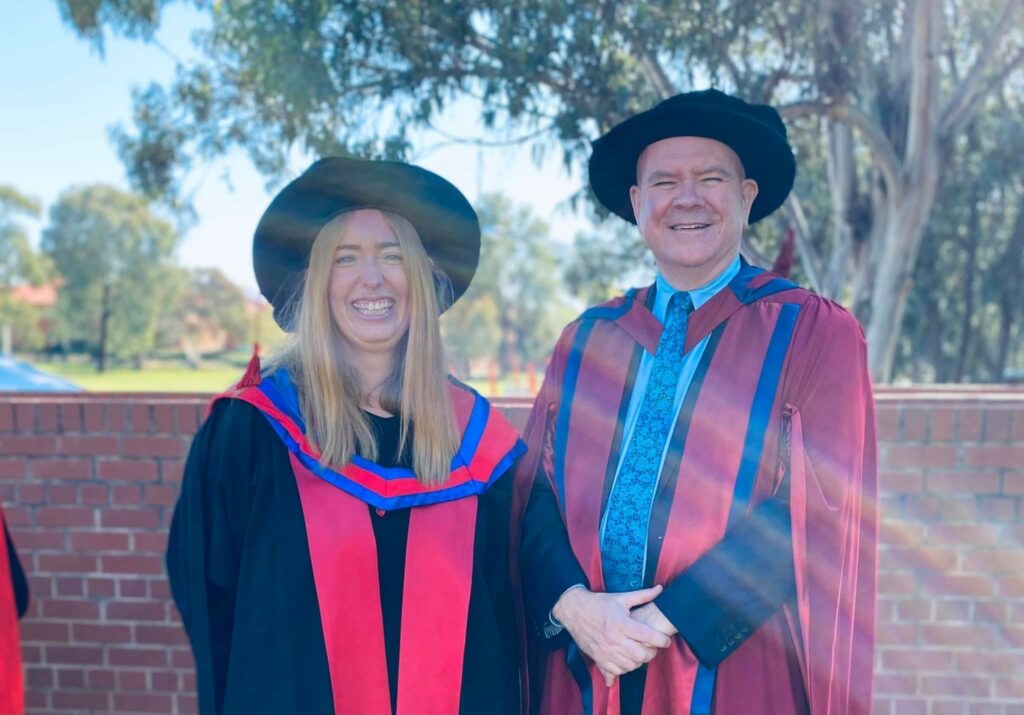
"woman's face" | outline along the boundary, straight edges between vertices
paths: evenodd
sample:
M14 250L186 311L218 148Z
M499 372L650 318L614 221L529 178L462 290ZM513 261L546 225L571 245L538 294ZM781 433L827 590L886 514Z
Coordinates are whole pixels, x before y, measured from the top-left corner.
M372 209L353 211L345 223L334 254L328 289L328 295L332 318L349 348L358 356L390 356L409 327L410 308L407 276L397 236L380 211Z

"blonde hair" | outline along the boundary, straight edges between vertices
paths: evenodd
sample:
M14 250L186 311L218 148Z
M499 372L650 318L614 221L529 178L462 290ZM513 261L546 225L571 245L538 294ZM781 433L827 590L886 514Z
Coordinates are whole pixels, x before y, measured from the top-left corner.
M335 250L352 215L348 211L329 221L318 234L311 249L300 301L296 301L295 332L286 347L268 361L265 373L286 366L298 391L300 408L307 427L307 437L320 454L321 464L336 468L349 463L356 452L373 462L378 459L378 447L373 429L359 407L363 398L355 371L345 356L344 342L331 314L328 291ZM383 408L400 416L399 454L403 454L412 438L412 466L419 482L436 487L449 478L452 457L460 445L450 397L439 324L440 304L451 304L451 284L447 276L435 268L412 224L402 216L382 210L381 214L394 231L401 250L408 284L410 311L408 331L397 346L391 372L382 389L380 401Z

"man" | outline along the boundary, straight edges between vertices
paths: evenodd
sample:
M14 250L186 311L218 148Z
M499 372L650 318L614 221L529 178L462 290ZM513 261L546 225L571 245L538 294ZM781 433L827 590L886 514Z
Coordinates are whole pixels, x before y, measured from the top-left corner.
M520 470L525 507L520 552L527 619L546 650L531 654L533 707L543 713L631 714L712 713L719 715L867 714L870 709L875 586L876 480L873 407L863 334L855 319L842 308L743 261L739 254L742 230L781 206L794 183L795 161L777 111L709 90L679 95L623 122L595 142L589 168L592 190L606 208L638 227L658 266L657 282L587 311L566 328L555 350L525 432L530 452Z
M28 592L27 583L4 520L2 507L0 507L0 713L23 713L23 683L18 620L28 610Z

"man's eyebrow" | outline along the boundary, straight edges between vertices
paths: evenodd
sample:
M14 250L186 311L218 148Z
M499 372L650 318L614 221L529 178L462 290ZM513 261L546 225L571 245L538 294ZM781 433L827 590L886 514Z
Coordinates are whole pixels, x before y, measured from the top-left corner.
M675 172L668 170L655 170L648 174L645 178L645 180L649 181L653 179L668 178L675 178Z
M710 174L723 174L727 176L732 176L734 172L731 171L723 165L715 164L698 172L699 177Z

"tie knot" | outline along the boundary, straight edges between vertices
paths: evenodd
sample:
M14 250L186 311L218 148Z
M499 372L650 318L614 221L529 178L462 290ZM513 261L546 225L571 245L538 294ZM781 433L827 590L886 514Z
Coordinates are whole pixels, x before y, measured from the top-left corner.
M679 314L679 313L688 314L694 310L693 302L688 292L684 291L678 291L670 299L667 313L669 318Z

